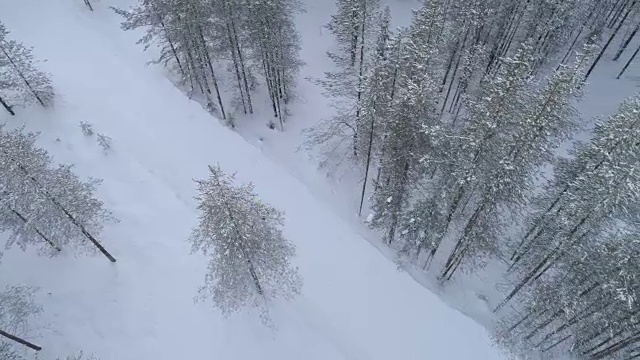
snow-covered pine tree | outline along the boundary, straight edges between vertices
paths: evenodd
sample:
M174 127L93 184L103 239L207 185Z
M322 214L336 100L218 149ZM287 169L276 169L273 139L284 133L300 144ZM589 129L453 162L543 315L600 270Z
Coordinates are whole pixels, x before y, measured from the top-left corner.
M283 237L280 227L284 224L283 213L260 201L254 192L252 184L237 186L233 184L233 177L224 174L220 167L210 167L210 177L205 180L197 180L199 196L197 197L200 223L193 231L190 240L193 252L201 251L210 257L208 271L205 277L205 284L201 289L201 296L212 298L216 306L226 315L237 311L246 306L257 307L266 314L266 303L277 298L290 298L300 293L302 279L290 262L295 253L295 246Z
M187 77L183 54L179 53L176 45L177 37L176 31L172 26L170 16L172 8L168 0L141 0L137 5L127 10L111 7L115 12L124 18L121 27L124 31L145 27L145 34L137 43L143 45L146 51L153 42L159 46L160 54L158 58L155 62L171 67L175 66L185 81Z
M220 1L211 2L213 20L207 30L211 34L209 36L214 48L214 52L221 54L228 53L232 61L228 70L236 75L238 102L241 106L244 113L253 113L253 105L251 95L252 87L255 81L252 68L248 62L247 45L248 41L246 32L243 30L247 21L250 21L246 9L242 0L224 0Z
M596 125L593 138L589 144L578 148L575 154L575 159L560 161L556 168L556 175L545 191L534 202L534 210L527 221L527 230L513 259L515 263L514 268L521 277L498 307L502 307L534 280L548 271L566 254L570 254L573 247L582 242L584 237L590 234L599 234L610 225L614 216L625 216L638 210L640 173L640 97L636 95L623 103L617 113L604 122Z
M94 246L111 261L115 263L115 259L94 236L102 230L103 222L115 220L109 212L103 208L103 203L94 197L96 186L99 182L93 179L82 181L72 171L70 166L51 167L52 161L46 151L35 146L37 134L24 132L20 129L10 131L0 128L0 214L0 231L9 233L8 246L15 244L23 248L29 245L36 245L45 253L53 254L67 247L90 249Z
M147 33L138 41L147 47L154 41L159 41L161 45L161 53L157 62L167 63L170 61L177 66L184 80L191 88L191 93L196 89L204 98L207 108L214 109L214 101L212 97L214 92L222 119L227 120L216 74L213 67L214 58L210 48L210 42L207 38L207 32L211 19L211 7L203 1L179 0L141 0L137 6L129 10L113 8L117 13L124 17L122 27L125 31L141 27L147 27Z
M382 13L379 22L378 39L377 39L375 56L371 66L372 70L364 84L360 106L359 120L356 124L356 132L360 135L355 145L357 153L362 154L364 165L364 175L359 208L359 216L361 214L367 187L369 182L371 165L376 163L377 156L381 151L382 133L379 121L387 116L390 109L395 91L395 78L397 74L397 56L393 57L394 50L400 42L392 38L392 34L389 28L390 22L390 11L387 6ZM394 53L399 55L398 50Z
M35 293L36 289L30 287L20 286L8 286L0 294L0 358L4 360L26 360L24 349L29 348L39 351L40 347L30 342L25 339L31 331L29 324L31 318L38 315L42 310L35 302Z
M288 113L286 105L295 97L295 79L303 63L299 56L300 44L299 35L295 27L294 16L303 9L298 0L249 0L243 4L247 15L243 30L247 36L252 62L264 76L274 115L278 120L281 129L284 130L284 122ZM272 121L269 126L273 126Z
M380 122L382 138L379 159L379 173L372 199L372 206L374 213L371 225L384 231L386 241L390 243L394 240L402 217L413 191L423 176L434 171L441 150L436 147L442 134L442 129L437 109L438 77L432 75L434 70L429 70L435 51L419 41L422 35L407 30L406 37L396 49L398 54L391 53L390 57L398 56L398 73L394 74L395 88L391 105Z
M337 70L325 72L324 79L315 79L316 83L323 87L324 95L332 100L332 106L337 110L335 115L323 121L311 131L310 141L311 145L320 145L332 150L337 148L342 151L346 151L353 160L363 160L365 156L360 156L359 144L363 143L362 139L367 138L367 134L359 134L360 129L367 128L370 122L362 119L362 112L366 111L361 101L366 90L367 79L375 61L380 38L385 36L381 32L388 32L388 25L390 14L385 10L381 12L378 0L337 0L337 11L326 26L335 38L337 45L337 49L326 54L334 64ZM349 140L351 145L348 149L340 145Z
M36 68L36 64L31 50L15 40L11 40L7 37L9 33L0 21L0 105L12 115L16 115L13 106L31 103L36 101L43 106L49 106L53 100L54 93L49 76Z
M99 360L99 358L98 358L93 355L85 355L84 352L80 351L79 353L71 355L68 356L63 359L61 358L56 359L58 360Z

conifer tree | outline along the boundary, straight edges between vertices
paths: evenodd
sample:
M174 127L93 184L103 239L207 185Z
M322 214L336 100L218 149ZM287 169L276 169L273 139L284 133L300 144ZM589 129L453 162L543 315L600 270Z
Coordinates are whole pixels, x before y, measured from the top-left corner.
M31 49L27 48L17 41L8 39L8 32L3 24L0 22L0 105L8 112L12 115L15 115L14 106L28 104L33 102L37 102L43 106L47 106L51 104L53 100L54 92L48 75L37 69Z
M254 192L252 184L237 186L233 185L233 177L225 175L220 167L210 167L209 179L197 181L199 193L197 197L200 223L194 230L190 239L193 251L201 251L210 258L204 285L201 289L201 296L212 298L216 306L226 315L237 311L246 306L256 307L266 312L265 304L277 298L290 298L300 293L302 280L296 269L291 264L291 259L295 253L295 247L284 237L280 228L284 224L283 214L279 211L259 200Z
M301 10L301 4L296 0L250 0L245 3L246 19L244 30L247 36L253 63L264 76L274 115L278 120L281 130L284 130L284 122L288 114L287 105L295 96L295 79L303 63L299 56L300 44L299 35L296 30L294 20L295 14Z
M0 128L0 212L0 231L9 233L7 247L15 244L24 249L29 245L36 245L43 253L53 254L67 247L79 249L90 249L94 246L111 261L115 263L115 259L94 236L102 230L105 221L116 221L109 212L103 208L103 203L93 196L99 181L92 179L86 182L79 179L70 166L51 167L52 160L46 151L35 146L36 133L24 133L19 129L10 131Z
M24 339L31 331L29 324L31 318L38 315L42 310L35 302L35 293L36 289L30 287L20 286L8 286L0 294L0 358L10 360L26 360L24 349L29 348L37 351L41 348Z
M380 36L384 37L383 32L388 32L388 24L390 16L389 12L380 12L379 0L337 0L337 12L332 17L327 27L333 35L337 44L337 50L326 53L336 67L336 71L327 71L324 78L315 80L324 89L324 95L333 100L332 105L336 110L336 114L320 123L311 132L313 145L325 145L330 149L335 147L334 143L342 144L346 139L350 140L351 147L347 150L353 160L360 160L360 145L367 138L367 134L358 134L362 129L367 127L369 122L362 119L362 112L366 111L362 102L366 87L367 79L376 58L376 49L379 45ZM340 150L344 150L340 145Z

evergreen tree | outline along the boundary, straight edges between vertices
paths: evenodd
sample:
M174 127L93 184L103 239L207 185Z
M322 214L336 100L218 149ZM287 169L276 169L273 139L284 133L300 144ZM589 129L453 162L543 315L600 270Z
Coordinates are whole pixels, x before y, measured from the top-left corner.
M362 112L367 111L362 103L369 74L377 57L376 53L382 39L388 38L390 15L387 9L380 14L379 0L337 0L337 13L333 15L327 27L336 39L337 51L330 51L326 54L336 67L336 71L326 71L324 79L316 79L317 83L323 87L324 95L333 100L332 106L336 109L336 114L332 117L325 120L312 130L310 142L314 145L326 145L328 149L335 148L334 142L341 144L347 139L351 139L350 156L355 160L359 160L361 150L360 146L368 136L359 132L368 127L371 121L362 119Z
M284 238L280 228L284 224L283 213L261 202L253 191L253 185L234 186L232 177L225 175L217 165L210 168L209 179L197 181L200 195L197 197L200 223L193 231L190 241L194 252L199 250L210 257L208 271L200 294L205 297L211 297L223 314L235 312L246 306L258 307L266 313L265 303L279 297L290 298L299 293L303 282L296 269L291 266L291 259L295 253L295 247Z
M197 90L204 100L208 109L213 109L214 100L212 98L214 91L218 105L218 110L223 120L227 119L216 74L213 67L213 57L206 37L205 30L210 25L211 13L211 7L201 1L181 0L141 0L137 6L128 11L113 7L114 11L124 17L122 28L127 31L141 27L146 27L146 34L138 42L145 45L145 49L154 41L160 42L161 53L157 61L166 64L171 61L177 66L184 81L189 84L192 93Z
M32 317L36 316L42 311L40 307L36 305L34 300L35 288L20 286L8 286L0 294L0 358L10 360L26 360L24 349L25 346L37 350L41 349L36 345L34 345L23 338L32 331L28 323Z
M70 166L51 167L52 160L46 151L35 146L36 133L23 133L21 129L10 131L0 128L0 215L0 231L9 233L7 247L16 244L24 249L28 245L36 245L45 253L53 254L67 247L88 249L95 245L110 261L116 262L93 235L100 232L105 221L115 220L107 210L103 209L103 203L94 197L94 192L99 181L91 179L86 182L79 179Z
M248 44L253 62L264 76L270 98L274 116L278 119L281 129L284 130L284 122L288 113L286 106L294 97L295 79L303 63L299 56L300 44L299 35L295 28L294 17L297 12L301 11L301 4L296 0L249 0L244 5L247 12L247 18L244 29L248 39Z
M12 115L16 115L13 106L27 104L37 101L41 106L47 106L51 104L53 100L54 92L48 75L37 69L31 49L27 48L19 42L7 38L8 32L3 24L0 22L0 105Z
M379 165L379 175L372 198L373 215L372 226L385 230L385 239L390 243L394 240L399 227L399 223L412 194L415 189L422 174L432 171L435 161L424 160L431 157L437 157L438 151L435 146L441 134L437 112L437 81L424 67L433 51L421 47L414 37L418 35L409 32L403 44L397 47L399 63L403 64L394 76L395 88L392 102L385 117L381 122L382 141L380 146Z

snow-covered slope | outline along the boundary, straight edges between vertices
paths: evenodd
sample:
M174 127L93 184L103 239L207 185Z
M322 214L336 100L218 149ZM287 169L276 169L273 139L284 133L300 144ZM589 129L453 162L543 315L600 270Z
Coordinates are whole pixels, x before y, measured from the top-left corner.
M117 1L102 0L92 14L77 0L11 0L0 2L0 16L14 38L33 46L36 57L47 60L41 67L52 74L54 85L59 94L54 109L23 108L15 119L0 114L0 120L43 132L39 144L49 150L57 161L76 164L79 175L104 178L99 195L122 222L108 226L101 239L119 261L113 265L100 256L89 257L66 254L50 259L14 250L3 257L0 285L21 283L41 286L39 299L45 314L33 325L40 330L28 338L44 347L39 359L53 359L82 349L105 360L150 359L323 359L500 359L499 351L491 347L487 332L467 317L449 307L402 272L363 239L351 225L334 214L298 180L184 96L166 78L161 69L144 65L147 58L134 43L137 34L125 33L118 28L119 19L106 8ZM205 273L206 260L200 255L190 255L186 239L196 220L193 178L205 177L208 164L219 163L226 172L237 172L238 182L253 181L262 199L287 212L285 233L298 247L297 263L305 280L303 295L295 301L275 303L271 312L277 331L262 326L256 314L247 313L225 319L208 303L194 303L193 299ZM105 154L93 138L83 136L78 122L94 123L94 130L113 138L112 149Z

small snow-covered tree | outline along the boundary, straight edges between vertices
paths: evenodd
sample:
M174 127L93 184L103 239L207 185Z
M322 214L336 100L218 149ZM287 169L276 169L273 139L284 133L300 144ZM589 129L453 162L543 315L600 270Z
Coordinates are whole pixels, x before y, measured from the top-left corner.
M93 355L87 355L85 356L84 352L80 351L79 353L72 355L70 355L63 359L61 358L56 359L58 360L99 360L98 358Z
M190 240L194 252L199 250L210 257L208 269L201 292L202 297L211 297L219 309L226 315L237 311L246 306L258 307L266 314L265 306L267 302L279 297L290 298L300 293L302 280L296 269L291 264L291 259L295 254L295 247L284 237L280 228L284 222L283 213L260 201L254 192L252 183L236 187L233 183L233 177L224 174L220 167L209 167L210 175L207 180L197 180L199 196L197 197L200 223L193 231Z
M109 212L103 208L103 203L94 196L98 180L83 181L72 171L72 167L63 165L55 167L51 166L52 160L46 151L35 146L37 134L24 132L20 129L8 131L0 127L0 215L0 231L9 233L8 246L15 244L23 248L29 245L38 245L44 252L59 251L66 247L90 249L92 244L97 248L111 261L116 261L98 241L93 234L99 234L105 221L115 220Z
M0 294L0 358L4 360L25 360L23 347L28 347L38 351L40 347L31 343L24 339L31 331L29 324L30 319L34 316L38 315L42 310L35 302L34 297L36 289L30 287L20 286L8 286Z
M36 68L35 61L31 50L18 42L7 38L8 32L3 24L0 22L0 103L10 114L14 115L13 106L18 105L27 104L36 101L42 106L46 106L50 105L53 99L54 93L49 76Z

